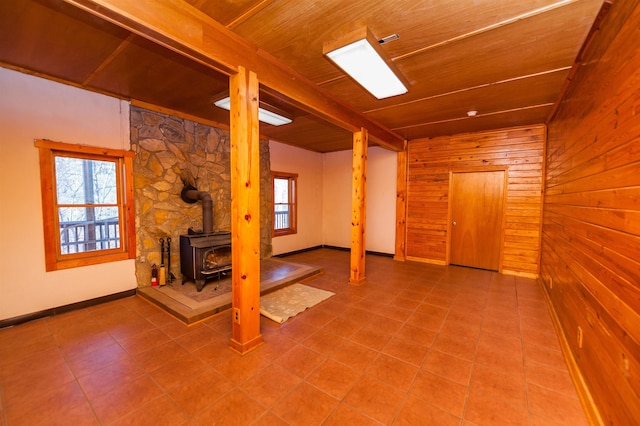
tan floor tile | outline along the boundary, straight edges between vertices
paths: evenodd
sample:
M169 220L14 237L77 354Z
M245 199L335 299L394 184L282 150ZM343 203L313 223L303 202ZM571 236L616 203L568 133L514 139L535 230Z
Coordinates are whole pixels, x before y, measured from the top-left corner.
M211 367L199 358L190 356L178 362L171 362L164 365L150 373L149 374L156 382L160 387L166 390L171 389L186 383L196 376L210 371Z
M104 327L108 327L109 332L116 340L120 340L147 332L156 328L158 328L145 319L136 314L132 313L131 315L120 318L116 317L107 322L100 322Z
M273 414L270 411L262 414L257 420L252 423L252 426L289 426L286 422Z
M366 371L367 374L403 392L407 392L413 381L418 371L418 367L393 357L381 353L373 362Z
M329 357L332 353L346 342L344 338L324 330L325 329L321 329L302 342L303 346Z
M152 372L167 364L174 363L179 363L191 359L195 359L196 357L188 352L173 340L167 342L157 346L139 354L135 355L135 359L142 368L148 372Z
M481 392L477 392L471 391L468 399L464 415L465 420L477 425L518 425L525 426L529 424L529 419L526 407L520 404L513 405L501 398L495 398Z
M281 398L288 393L303 380L296 375L277 365L272 364L244 382L240 387L243 390L250 396L261 404L266 407L271 407Z
M370 348L376 351L381 351L386 345L391 338L392 335L375 329L363 327L351 337L351 341L362 345Z
M431 307L432 305L430 305L430 311L421 311L419 306L407 321L407 324L435 331L439 331L443 323L446 316L446 309L439 307ZM438 311L434 310L437 308Z
M224 396L194 416L195 423L199 425L211 425L215 424L228 425L249 425L265 413L265 409L245 393L239 390L235 389Z
M76 359L95 351L107 348L108 346L116 344L115 340L108 332L97 329L88 334L75 336L67 339L62 343L59 342L60 349L68 359ZM59 341L57 334L53 336Z
M305 378L326 359L326 357L301 345L297 345L285 353L285 354L274 361L278 365L301 378Z
M576 389L570 377L568 370L565 369L561 370L557 369L533 362L529 362L526 367L526 379L527 383L531 383L550 390L570 396L576 396Z
M429 350L429 346L422 345L403 339L404 338L393 337L386 345L382 352L383 353L417 366L423 365L422 363Z
M461 417L463 410L467 393L467 387L426 371L422 370L418 372L416 379L410 389L409 393L444 410L457 417Z
M214 369L230 380L234 383L238 384L243 382L254 375L271 363L259 353L253 351L243 356L237 355L228 359L225 361L214 366Z
M520 341L516 339L507 339L496 336L488 337L488 334L484 334L479 339L475 359L475 363L491 368L500 369L506 372L513 372L513 374L518 374L524 369L524 364L522 350L520 346Z
M455 357L438 351L432 350L427 355L422 365L422 369L457 383L468 386L470 381L471 371L473 363L470 361Z
M404 340L412 343L419 344L427 348L431 346L435 340L438 333L432 330L428 330L423 328L411 325L405 324L395 333L394 338Z
M34 362L28 366L21 363L15 363L2 366L2 394L5 404L12 402L15 398L22 398L30 395L35 391L42 393L54 390L75 380L73 374L58 351L54 350L50 352L51 358L43 359L40 356L36 357L27 357Z
M32 384L32 390L4 401L4 408L7 424L26 425L53 424L74 424L66 422L75 420L82 424L84 420L88 424L97 424L96 419L79 385L74 380L53 388L40 388Z
M479 337L481 328L479 323L468 322L464 322L459 320L452 320L448 317L444 322L441 327L440 332L444 334L461 336L467 339L476 339Z
M468 360L474 360L477 341L475 338L470 338L462 336L457 336L454 334L449 334L439 333L437 336L431 348L447 354Z
M280 400L272 409L273 413L287 422L292 425L299 425L303 426L321 424L331 413L339 402L325 393L310 385L304 382L299 385L289 394Z
M523 342L523 347L525 366L532 362L552 367L552 368L561 369L566 368L566 364L562 353L558 347L548 347L525 342Z
M415 310L417 306L421 303L421 300L418 300L406 297L396 296L387 304L391 309L391 307L408 310Z
M516 373L499 369L495 369L486 367L476 364L473 368L471 379L470 389L480 394L490 396L494 398L502 400L513 405L526 405L526 390L523 372Z
M414 312L414 310L399 308L389 308L388 305L385 305L381 312L380 310L380 315L387 318L391 320L400 321L398 322L404 323Z
M167 392L170 397L190 416L212 404L234 388L233 383L217 372L209 371L204 374L197 376L189 382L180 385L172 389Z
M223 341L219 341L214 343L210 343L200 348L193 352L193 355L199 358L211 366L213 366L225 362L232 357L237 356L236 352L232 351L229 346L229 340L225 339Z
M130 361L130 356L124 351L120 345L114 343L94 351L68 360L69 366L74 373L78 378L88 375L97 369L103 368L115 363Z
M447 425L456 426L460 424L461 419L431 404L413 396L409 396L402 407L396 419L393 424L399 426L430 425L446 426Z
M378 352L372 349L355 342L348 341L332 354L332 358L358 371L364 371L373 361L378 356Z
M332 359L329 359L324 362L307 377L306 381L321 390L340 401L349 391L360 377L362 373Z
M389 424L394 419L400 408L405 394L390 386L377 380L372 377L365 374L354 386L344 399L343 401L350 406L365 415L385 424Z
M528 393L529 409L533 414L546 419L557 424L576 425L587 425L588 423L585 415L580 404L579 400L551 390L543 388L534 384L527 384Z
M114 389L92 400L91 404L97 416L102 423L110 423L140 408L144 405L160 397L163 393L161 389L147 376L142 376L130 382L125 383Z
M355 410L344 403L340 403L336 409L331 414L327 420L323 424L323 426L343 426L348 425L371 426L377 426L381 424L374 420Z
M254 350L259 354L261 358L272 361L280 357L298 344L298 343L276 332L269 334L263 334L264 344Z
M322 330L344 338L349 338L363 326L362 323L345 318L341 316L341 317L336 318L324 326Z
M322 328L338 316L334 313L324 311L322 303L318 305L311 310L307 310L300 314L300 319L302 319L307 323L317 328Z
M482 332L489 332L498 335L507 335L514 336L519 335L520 331L519 321L505 321L503 317L497 316L488 316L488 315L484 317L482 324Z
M95 399L99 396L112 390L125 383L130 382L145 374L144 370L135 362L129 359L118 362L101 369L97 369L89 374L78 379L79 383L89 400Z
M367 324L364 325L363 329L367 329L374 330L381 333L391 335L397 333L403 325L404 321L395 320L383 315L374 314L370 314Z
M178 426L188 424L190 420L186 413L169 398L165 395L144 405L138 409L112 423L113 426L156 425L174 425Z
M297 342L301 342L307 338L312 334L318 331L318 328L311 324L303 321L298 321L298 318L294 318L294 319L284 323L281 327L280 334L293 340Z
M210 328L202 324L199 324L186 333L175 339L175 341L188 351L193 352L209 344L213 344L218 343L222 344L224 343L228 344L230 340L214 331Z
M193 331L195 326L196 327L206 326L202 324L191 325L187 325L179 321L173 321L175 322L170 322L160 327L163 332L172 338L175 339Z
M168 342L172 339L160 329L152 329L147 332L125 338L120 340L119 343L128 353L134 356Z

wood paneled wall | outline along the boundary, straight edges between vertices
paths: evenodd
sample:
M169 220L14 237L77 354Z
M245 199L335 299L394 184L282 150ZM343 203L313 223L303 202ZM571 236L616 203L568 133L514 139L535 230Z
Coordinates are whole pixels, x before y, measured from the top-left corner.
M556 319L563 333L565 350L572 355L569 360L590 393L584 392L586 402L590 396L598 409L591 412L594 422L623 425L640 424L640 43L640 7L638 1L616 1L600 27L553 120L549 125L546 170L546 185L540 278L554 308ZM582 329L582 348L578 341L578 328Z
M408 145L406 244L407 258L443 264L447 263L448 204L450 171L478 171L505 167L508 171L508 179L504 242L501 269L505 273L536 277L539 270L539 253L541 228L545 126L523 127L410 141Z

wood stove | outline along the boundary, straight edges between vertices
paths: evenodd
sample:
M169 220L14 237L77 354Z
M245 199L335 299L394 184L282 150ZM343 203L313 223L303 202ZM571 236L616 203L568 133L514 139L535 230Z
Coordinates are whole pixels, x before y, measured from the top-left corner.
M197 292L201 292L208 278L214 278L220 279L221 274L230 271L232 266L231 253L231 232L212 232L210 233L198 233L183 235L180 236L180 254L181 272L183 276L183 284L187 278L193 280L197 287Z

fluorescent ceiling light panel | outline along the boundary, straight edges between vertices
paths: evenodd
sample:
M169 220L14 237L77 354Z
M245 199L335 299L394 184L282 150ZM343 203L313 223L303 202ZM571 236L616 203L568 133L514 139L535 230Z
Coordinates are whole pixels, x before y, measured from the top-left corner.
M406 86L394 72L389 65L380 55L380 53L372 46L370 37L364 37L331 51L324 52L332 61L378 99L381 99L406 93L408 91Z
M291 123L293 121L289 118L281 115L261 107L259 107L258 112L258 119L263 122L276 126L278 126ZM216 106L230 111L230 97L226 97L213 103Z

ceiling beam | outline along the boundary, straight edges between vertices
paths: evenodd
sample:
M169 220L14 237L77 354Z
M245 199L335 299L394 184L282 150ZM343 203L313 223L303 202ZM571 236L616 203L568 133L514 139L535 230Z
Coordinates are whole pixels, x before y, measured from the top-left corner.
M63 0L66 2L146 38L226 75L237 74L240 65L257 74L261 84L281 94L296 106L337 126L354 133L366 128L371 138L382 147L396 151L403 151L404 140L401 136L338 101L317 85L278 60L267 52L263 51L231 31L205 14L183 1L173 0L148 0L141 2L126 0Z

